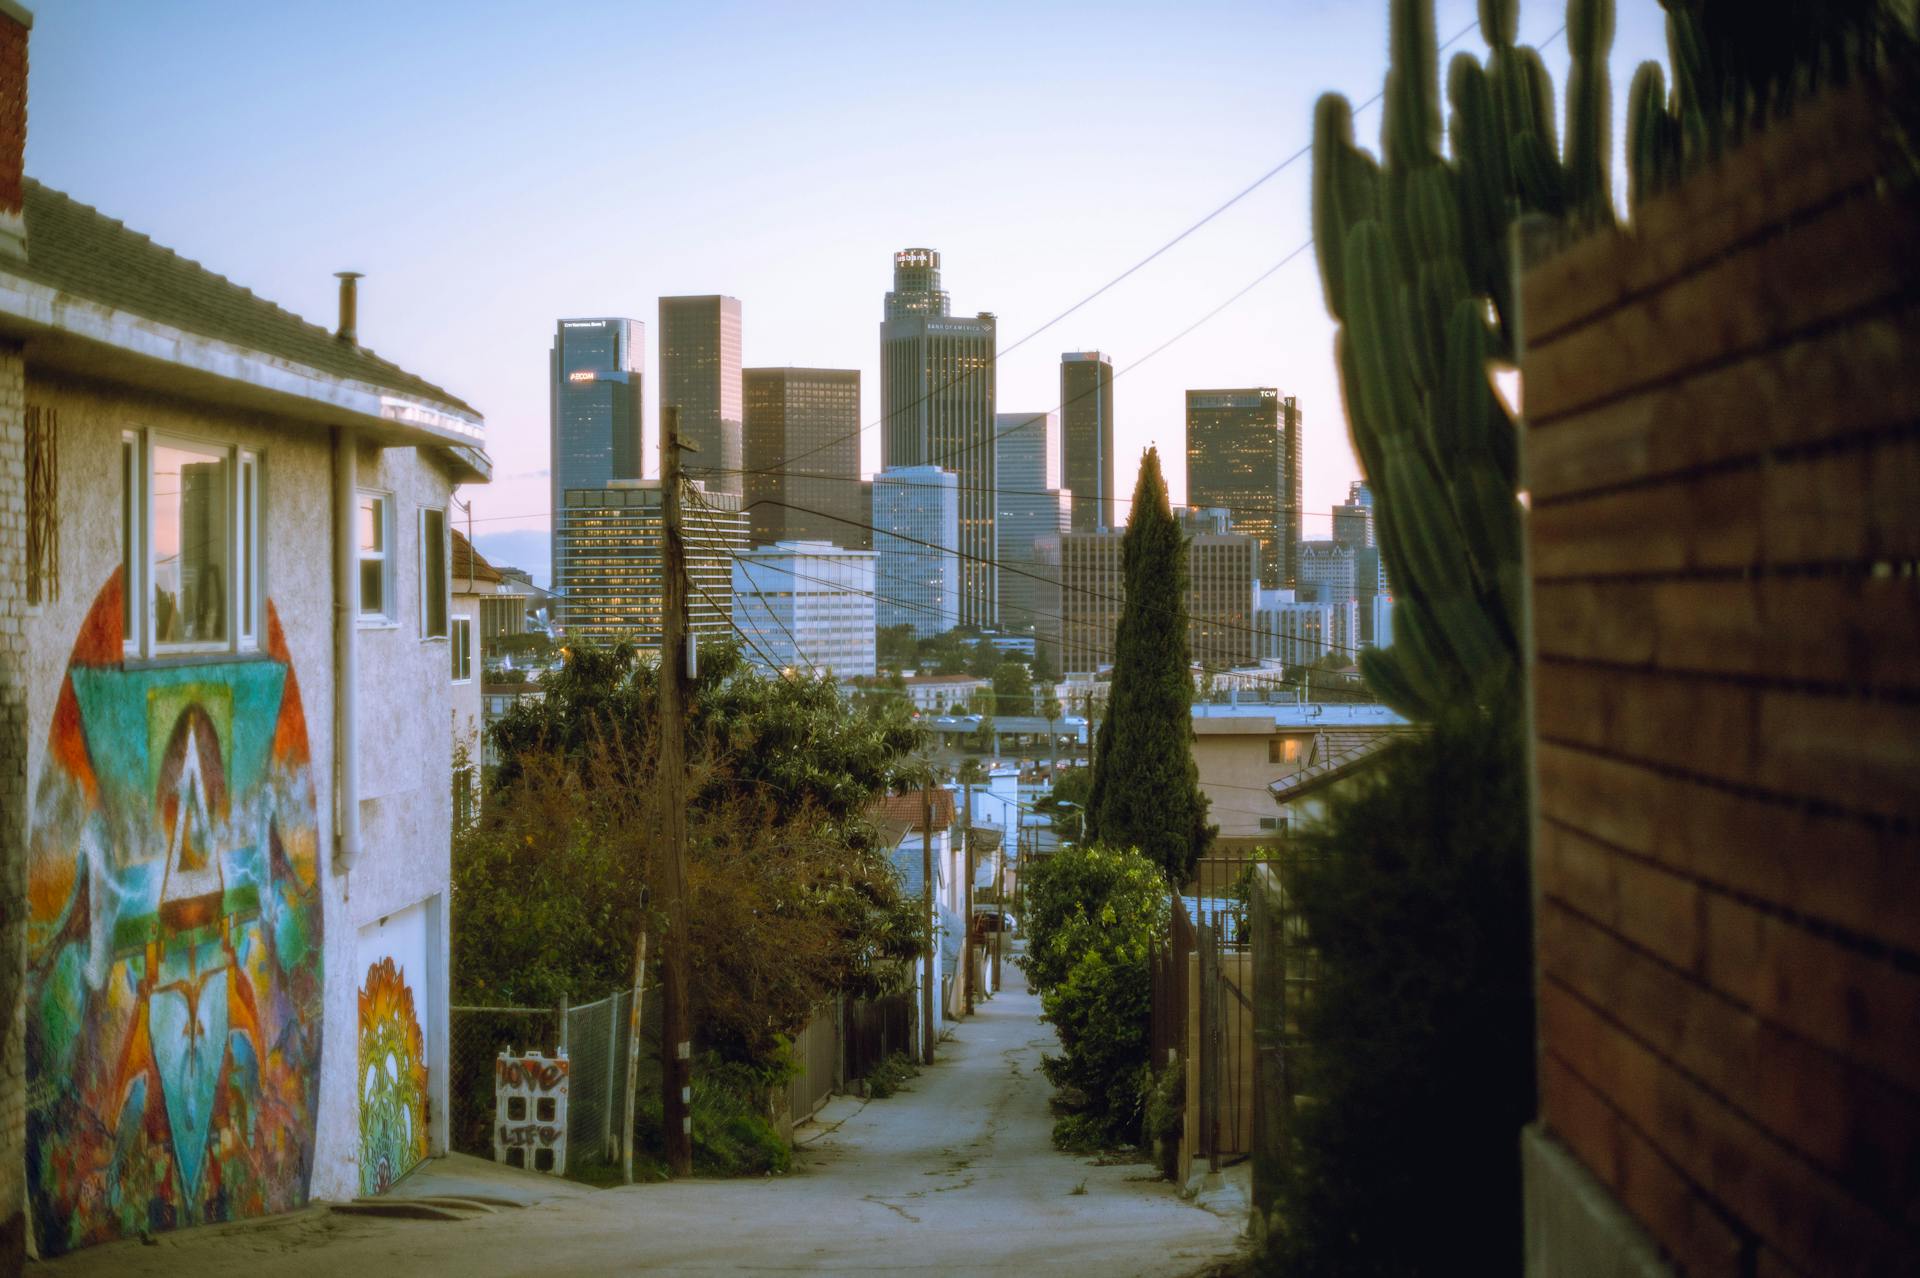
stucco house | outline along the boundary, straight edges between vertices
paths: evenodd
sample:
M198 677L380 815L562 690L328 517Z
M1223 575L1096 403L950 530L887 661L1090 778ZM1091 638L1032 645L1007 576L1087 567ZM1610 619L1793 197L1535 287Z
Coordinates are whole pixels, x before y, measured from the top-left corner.
M503 597L516 600L522 597L457 528L450 531L451 561L449 654L452 704L453 812L457 826L476 816L482 788L482 767L485 753L483 735L487 719L483 694L485 626L483 616L489 604Z
M1368 743L1408 729L1407 721L1386 707L1377 704L1299 703L1262 706L1198 704L1193 707L1193 752L1200 788L1209 800L1208 818L1217 826L1220 839L1276 840L1286 827L1285 816L1270 792L1270 787Z
M0 1271L29 1249L45 1255L144 1232L256 1216L379 1191L445 1145L451 687L448 509L453 486L487 477L482 417L461 400L357 344L347 279L339 332L314 326L21 172L28 14L0 0L0 928Z

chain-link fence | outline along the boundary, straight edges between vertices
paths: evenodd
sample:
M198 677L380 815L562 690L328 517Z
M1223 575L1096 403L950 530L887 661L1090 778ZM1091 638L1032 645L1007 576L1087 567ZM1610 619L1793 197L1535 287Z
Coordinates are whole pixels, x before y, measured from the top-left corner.
M571 1168L619 1160L630 1061L637 1071L636 1082L642 1103L658 1089L661 1018L657 989L649 987L642 996L640 1047L636 1061L631 1050L632 990L623 990L588 1004L537 1008L502 1006L455 1006L450 1009L451 1133L453 1149L489 1158L493 1157L494 1065L500 1052L557 1054L564 1051L569 1060L568 1159Z

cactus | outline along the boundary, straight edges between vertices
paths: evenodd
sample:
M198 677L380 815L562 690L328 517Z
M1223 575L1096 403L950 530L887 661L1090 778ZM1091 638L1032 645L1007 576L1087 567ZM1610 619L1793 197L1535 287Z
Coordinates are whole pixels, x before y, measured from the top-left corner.
M1876 63L1895 68L1911 61L1915 50L1910 18L1903 22L1882 0L1823 0L1817 4L1752 5L1748 0L1660 0L1667 11L1666 25L1673 83L1670 96L1657 64L1645 63L1637 70L1628 99L1629 209L1674 182L1687 167L1713 158L1757 123L1790 107L1795 100Z
M1515 301L1506 231L1520 213L1541 212L1593 222L1611 218L1606 57L1613 33L1612 0L1570 0L1568 25L1574 65L1567 105L1567 160L1560 157L1550 77L1536 50L1516 44L1517 0L1480 0L1481 29L1491 50L1485 62L1459 53L1447 68L1444 153L1431 0L1391 0L1391 53L1379 164L1353 143L1351 109L1337 94L1322 98L1315 112L1314 229L1327 305L1341 325L1336 347L1354 445L1376 494L1377 535L1397 590L1393 646L1363 653L1362 666L1378 696L1414 718L1430 719L1448 705L1477 702L1518 683L1523 635L1516 426L1488 383L1491 360L1513 358Z

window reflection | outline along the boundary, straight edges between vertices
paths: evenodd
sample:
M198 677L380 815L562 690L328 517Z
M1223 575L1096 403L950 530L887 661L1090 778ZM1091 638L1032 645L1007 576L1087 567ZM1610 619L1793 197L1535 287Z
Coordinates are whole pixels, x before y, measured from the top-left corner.
M229 527L227 460L225 454L155 442L152 451L152 607L156 644L202 644L224 642L227 637L227 610Z

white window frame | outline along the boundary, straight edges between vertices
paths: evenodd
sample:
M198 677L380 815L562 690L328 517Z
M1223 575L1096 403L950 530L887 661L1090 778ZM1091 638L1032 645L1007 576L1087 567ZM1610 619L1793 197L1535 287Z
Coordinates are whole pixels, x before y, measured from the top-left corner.
M473 678L473 649L474 619L463 614L449 617L449 642L453 659L459 660L466 670L464 675L454 674L452 680L454 684L471 683Z
M450 637L452 621L451 592L451 551L450 526L445 508L428 506L419 508L416 521L418 537L417 560L419 579L419 614L422 641L446 640ZM427 565L428 535L428 516L434 514L439 516L441 620L442 628L437 634L429 629L430 607L429 593L433 587Z
M193 658L253 651L259 647L265 607L261 462L260 452L225 441L154 429L134 429L121 432L122 534L124 656L137 659ZM153 461L156 444L219 454L226 460L228 618L227 635L219 641L161 644L157 637L151 595L153 580Z
M147 608L145 596L148 577L146 547L150 532L145 519L149 485L144 431L122 431L121 440L122 522L123 654L138 658L145 650Z
M238 569L233 575L237 585L235 642L237 651L259 650L264 627L263 560L261 460L257 450L236 449L234 561Z
M395 597L396 558L394 543L396 522L393 517L393 494L386 490L359 488L355 496L355 607L357 623L361 628L371 629L392 628L398 625ZM359 507L364 499L376 500L382 549L372 557L358 545ZM381 611L368 611L361 587L364 565L371 557L382 564Z

